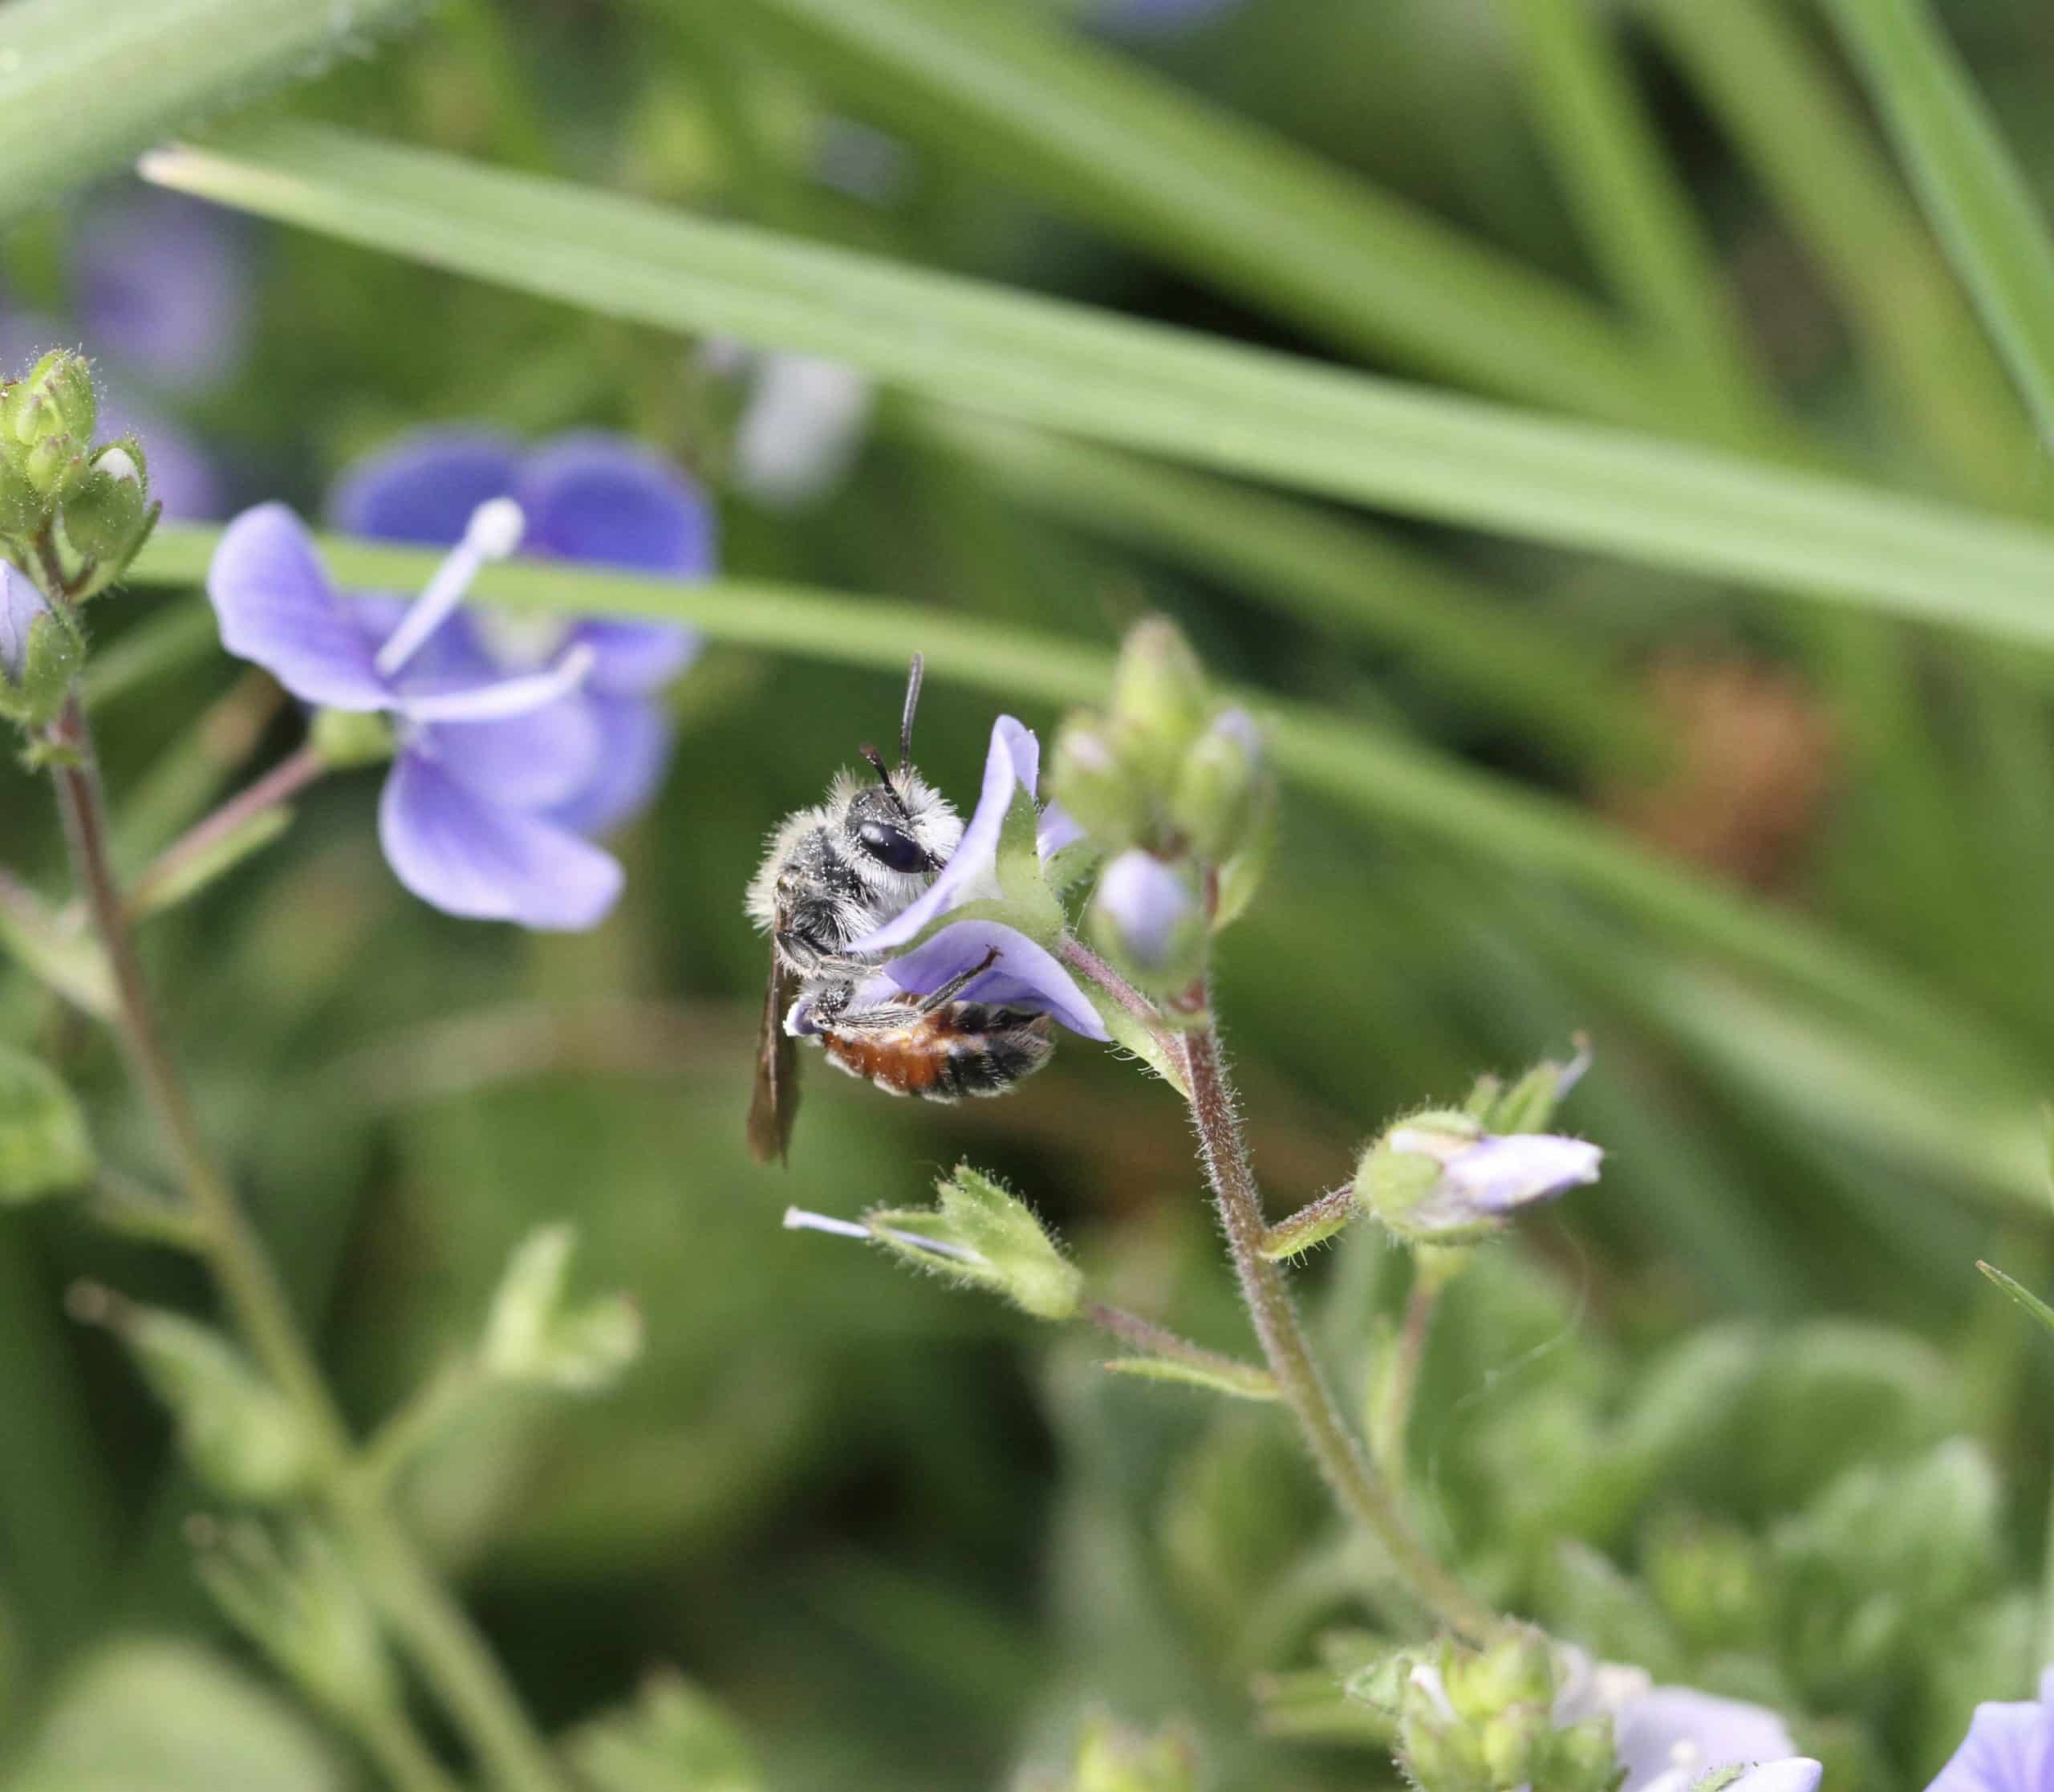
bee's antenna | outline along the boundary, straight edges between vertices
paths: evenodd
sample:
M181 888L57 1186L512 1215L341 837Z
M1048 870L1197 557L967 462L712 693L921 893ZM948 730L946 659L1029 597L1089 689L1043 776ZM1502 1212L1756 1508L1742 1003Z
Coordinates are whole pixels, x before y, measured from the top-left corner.
M902 717L899 765L902 774L911 769L911 734L923 680L924 657L916 652L911 659Z
M859 750L859 754L875 771L885 789L895 795L898 794L890 770L878 749L873 744L865 743Z

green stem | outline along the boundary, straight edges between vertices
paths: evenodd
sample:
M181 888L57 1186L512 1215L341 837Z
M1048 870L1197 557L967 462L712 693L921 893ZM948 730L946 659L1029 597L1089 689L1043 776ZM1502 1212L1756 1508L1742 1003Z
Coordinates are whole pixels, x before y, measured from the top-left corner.
M1443 1567L1414 1534L1393 1493L1348 1428L1324 1380L1278 1266L1261 1254L1264 1228L1260 1196L1242 1136L1233 1089L1224 1067L1216 1027L1209 1022L1184 1037L1193 1121L1245 1305L1266 1359L1315 1462L1341 1507L1379 1540L1415 1598L1437 1620L1471 1639L1488 1636L1498 1620ZM1210 1010L1201 985L1199 1006Z
M1109 1335L1148 1356L1180 1363L1229 1381L1244 1383L1252 1388L1265 1383L1272 1384L1269 1398L1276 1397L1273 1379L1258 1367L1201 1346L1175 1332L1126 1310L1098 1302L1086 1302L1079 1315Z
M1319 1197L1280 1221L1264 1227L1262 1242L1263 1255L1273 1260L1297 1256L1333 1237L1350 1223L1358 1211L1354 1184L1350 1182Z
M108 819L83 707L75 692L52 730L51 744L62 751L54 772L63 825L77 876L114 977L119 1031L131 1068L168 1140L213 1273L252 1349L270 1375L309 1420L332 1510L366 1564L367 1587L497 1783L509 1792L558 1792L560 1782L544 1740L534 1731L488 1647L384 1510L351 1497L352 1440L297 1325L273 1267L206 1142L186 1086L165 1043L112 863Z
M466 1355L446 1363L372 1435L361 1453L355 1471L359 1491L367 1498L380 1501L387 1498L401 1473L478 1392L484 1379L476 1359Z
M153 894L175 882L182 872L230 839L256 818L286 803L326 773L328 762L311 744L305 745L221 805L164 849L136 880L127 900L131 915L139 915L151 908Z
M1394 1490L1402 1489L1405 1476L1407 1439L1424 1356L1446 1277L1422 1257L1418 1262L1401 1329L1394 1343L1386 1381L1372 1418L1370 1441L1373 1456Z
M461 1792L458 1783L436 1759L405 1713L396 1707L379 1706L355 1717L351 1728L395 1792Z

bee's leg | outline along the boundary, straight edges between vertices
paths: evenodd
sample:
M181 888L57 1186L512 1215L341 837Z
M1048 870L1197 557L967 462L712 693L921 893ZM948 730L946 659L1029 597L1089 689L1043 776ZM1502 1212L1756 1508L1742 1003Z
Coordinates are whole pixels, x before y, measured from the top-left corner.
M952 1002L968 985L984 974L1001 956L1000 949L995 946L988 949L983 959L974 966L952 978L932 992L918 998L914 1005L915 1013L923 1015L933 1013Z

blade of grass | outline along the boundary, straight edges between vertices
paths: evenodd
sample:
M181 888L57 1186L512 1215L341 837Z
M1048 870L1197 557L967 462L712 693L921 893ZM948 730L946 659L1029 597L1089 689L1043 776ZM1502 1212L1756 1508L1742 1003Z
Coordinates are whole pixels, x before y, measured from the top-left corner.
M2054 1309L2033 1294L2013 1278L1988 1262L1978 1261L1976 1267L1982 1274L2051 1333L2054 1333Z
M927 274L563 183L481 169L450 156L382 145L335 130L277 124L238 132L221 144L155 153L144 165L154 179L245 209L619 318L830 356L932 396L1011 417L1424 516L1836 599L2041 646L2054 643L2054 533L1842 482L1590 425L1557 421L956 278Z
M2026 182L1936 18L1922 0L1829 0L1827 10L1860 69L1935 227L2038 424L2044 444L2054 449L2054 240Z
M1524 59L1527 101L1582 230L1614 293L1662 335L1683 364L1695 370L1700 399L1724 412L1737 431L1752 431L1760 420L1760 377L1721 268L1675 177L1624 59L1614 23L1588 0L1501 0Z
M1252 693L1248 700L1269 721L1278 762L1303 787L1323 794L1375 827L1400 826L1499 870L1557 878L1610 900L1665 937L1687 942L1801 986L1816 998L1886 1030L1906 1052L1955 1062L2001 1086L2015 1060L1985 1025L1946 1006L1856 948L1797 916L1769 909L1632 843L1575 807L1326 712ZM522 609L686 621L718 641L895 673L916 645L935 676L960 679L1012 701L1062 705L1102 701L1112 671L1111 652L928 607L795 587L731 579L684 584L587 567L520 561L485 567L473 587L477 600ZM331 538L323 547L331 571L347 589L418 589L439 563L434 552ZM203 579L218 530L168 526L156 532L132 575L139 583L191 583Z
M210 112L277 83L305 77L333 59L363 53L375 35L398 28L424 10L425 0L353 0L347 5L310 4L308 0L14 0L0 9L0 164L8 173L0 197L0 222L10 221L78 185L120 166L129 156Z
M1216 110L1137 64L1018 6L984 0L720 0L721 16L798 59L892 129L1111 232L1350 350L1388 356L1452 380L1557 408L1652 426L1673 412L1679 400L1665 370L1584 298L1361 180L1341 173L1257 125Z
M1822 51L1774 0L1645 0L1646 10L1670 53L1752 166L1839 299L1865 358L1877 369L1907 420L1906 440L1930 442L1945 469L1966 490L2009 508L2039 508L2043 500L2033 469L2029 427L1956 283L1902 193L1875 139L1852 105Z
M1131 548L1155 555L1204 577L1239 581L1278 609L1335 636L1409 652L1430 681L1483 704L1586 762L1651 758L1659 749L1656 729L1637 697L1589 649L1580 648L1444 560L1409 546L1386 530L1226 481L1153 465L1140 458L956 412L933 413L911 426L980 469L1006 498Z

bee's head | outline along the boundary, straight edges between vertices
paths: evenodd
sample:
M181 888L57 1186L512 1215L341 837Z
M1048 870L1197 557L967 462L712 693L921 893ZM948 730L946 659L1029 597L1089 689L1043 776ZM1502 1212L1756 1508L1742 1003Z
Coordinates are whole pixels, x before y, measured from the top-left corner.
M877 776L875 785L847 789L841 809L843 828L859 873L874 885L891 888L897 878L914 880L915 888L941 869L959 841L963 827L951 803L919 778L911 762L911 734L923 680L923 660L916 654L911 662L902 715L899 763L895 774L875 746L865 746L861 753Z

